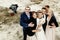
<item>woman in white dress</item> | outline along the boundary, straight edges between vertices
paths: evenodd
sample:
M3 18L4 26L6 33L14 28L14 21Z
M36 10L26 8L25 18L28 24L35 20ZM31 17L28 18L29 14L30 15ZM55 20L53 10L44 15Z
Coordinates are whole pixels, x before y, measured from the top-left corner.
M33 30L33 32L36 32L35 36L36 34L36 39L39 40L46 40L46 38L44 32L42 25L43 24L45 23L45 18L43 18L43 13L40 11L36 13L38 14L37 21L37 25L36 30Z

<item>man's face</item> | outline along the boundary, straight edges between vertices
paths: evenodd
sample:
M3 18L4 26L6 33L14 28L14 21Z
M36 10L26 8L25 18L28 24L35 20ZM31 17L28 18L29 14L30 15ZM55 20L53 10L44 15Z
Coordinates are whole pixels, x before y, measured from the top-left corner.
M25 8L25 12L30 12L30 8Z
M45 7L47 11L49 8Z
M44 9L42 9L42 13L45 14L46 14L46 10Z

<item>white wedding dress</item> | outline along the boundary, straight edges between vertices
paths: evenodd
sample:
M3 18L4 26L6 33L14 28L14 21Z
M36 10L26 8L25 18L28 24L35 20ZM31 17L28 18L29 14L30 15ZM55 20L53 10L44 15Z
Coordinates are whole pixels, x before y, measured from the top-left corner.
M39 19L38 17L37 20L37 25L41 25L41 27L36 29L41 30L38 32L36 32L36 36L37 40L46 40L46 38L42 25L43 24L45 23L45 19L43 18Z

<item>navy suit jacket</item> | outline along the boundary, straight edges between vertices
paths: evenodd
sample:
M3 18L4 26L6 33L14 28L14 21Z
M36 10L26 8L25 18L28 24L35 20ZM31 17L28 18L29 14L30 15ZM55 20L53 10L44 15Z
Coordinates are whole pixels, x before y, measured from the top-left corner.
M24 11L21 15L20 20L20 24L23 28L24 29L28 28L28 23L29 19L25 12ZM30 13L30 18L31 16L31 11Z

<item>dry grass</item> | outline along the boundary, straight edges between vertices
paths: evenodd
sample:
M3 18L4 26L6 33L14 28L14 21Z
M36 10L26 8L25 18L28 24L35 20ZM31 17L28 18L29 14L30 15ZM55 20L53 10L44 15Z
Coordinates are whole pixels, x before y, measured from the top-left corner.
M8 9L2 9L4 10L0 10L0 22L3 24L7 24L11 22L15 23L19 23L20 15L20 13L18 13L13 16L12 16L8 13Z

